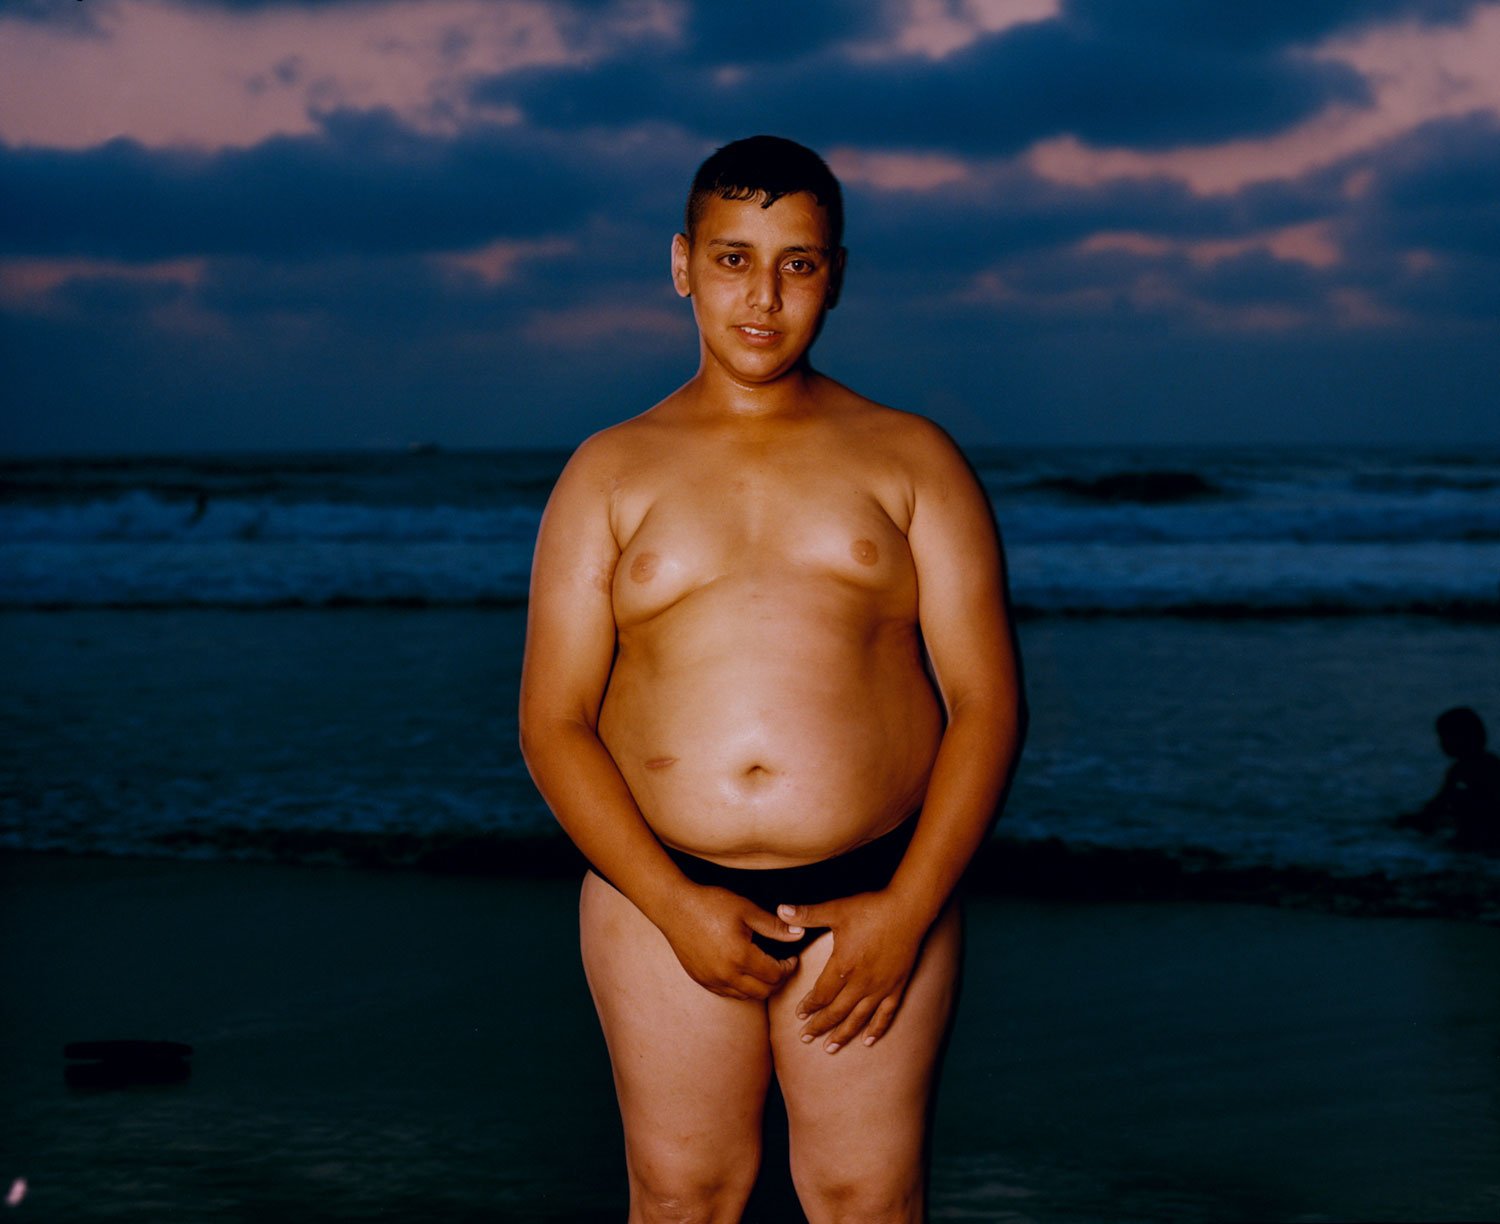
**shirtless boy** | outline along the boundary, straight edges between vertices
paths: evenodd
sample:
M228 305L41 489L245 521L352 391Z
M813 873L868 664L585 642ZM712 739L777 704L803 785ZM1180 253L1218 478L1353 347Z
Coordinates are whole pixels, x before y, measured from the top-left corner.
M762 1104L773 1072L787 1102L793 1181L811 1222L922 1220L924 1126L938 1054L956 990L960 929L952 892L989 825L1019 748L1021 704L996 536L986 499L950 439L930 421L877 405L811 369L807 355L843 277L839 185L817 155L789 141L759 136L723 148L700 168L670 263L676 292L691 300L701 341L697 375L654 407L583 442L556 484L537 538L521 696L522 751L544 799L591 864L580 903L582 957L611 1057L624 1126L633 1221L736 1221L757 1175ZM900 344L903 304L892 301L886 343Z

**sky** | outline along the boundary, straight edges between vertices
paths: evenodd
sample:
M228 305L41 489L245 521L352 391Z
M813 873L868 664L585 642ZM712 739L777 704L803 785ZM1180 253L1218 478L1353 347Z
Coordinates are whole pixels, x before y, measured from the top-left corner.
M846 185L849 261L845 292L814 353L817 367L875 399L934 417L962 442L987 445L1418 444L1460 448L1500 440L1500 0L764 0L754 5L681 0L0 0L0 452L19 454L565 445L652 405L692 374L698 357L691 313L669 285L668 248L694 168L719 144L764 131L819 149Z

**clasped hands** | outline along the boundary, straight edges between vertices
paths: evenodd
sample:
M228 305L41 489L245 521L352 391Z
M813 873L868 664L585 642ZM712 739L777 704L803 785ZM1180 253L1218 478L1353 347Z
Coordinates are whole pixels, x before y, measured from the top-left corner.
M801 939L807 930L826 928L833 932L833 950L813 986L795 1007L804 1043L824 1038L824 1049L832 1054L862 1034L864 1045L873 1045L889 1028L899 1008L928 925L886 891L869 892L811 905L781 905L774 915L728 889L693 885L661 928L686 972L704 988L727 998L765 1000L780 990L799 966L796 955L778 960L750 941L754 934L785 942Z

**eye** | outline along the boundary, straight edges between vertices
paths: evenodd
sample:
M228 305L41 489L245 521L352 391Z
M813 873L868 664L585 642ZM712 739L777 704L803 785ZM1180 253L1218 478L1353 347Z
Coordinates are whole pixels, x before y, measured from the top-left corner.
M737 268L744 266L746 261L745 257L742 253L734 251L729 251L720 256L719 261L724 267Z
M787 261L786 268L795 274L803 275L811 273L817 269L813 261L802 257L797 257Z

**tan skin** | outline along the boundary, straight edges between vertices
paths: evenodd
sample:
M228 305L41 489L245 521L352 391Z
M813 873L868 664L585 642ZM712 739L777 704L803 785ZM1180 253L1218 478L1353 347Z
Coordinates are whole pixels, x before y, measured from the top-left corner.
M521 701L522 748L537 785L566 830L603 876L586 877L580 908L584 961L613 1060L626 1136L633 1220L736 1220L756 1173L759 1110L773 1069L788 1103L795 1182L810 1220L920 1220L922 1122L956 982L960 930L950 895L990 822L1019 745L1020 701L997 542L984 496L949 439L926 420L878 406L810 369L806 353L839 286L843 252L828 250L827 215L810 194L774 202L710 200L692 237L673 240L673 284L693 305L701 337L696 377L648 412L590 438L567 465L544 514L535 560ZM920 808L915 837L888 888L811 906L791 896L774 916L732 892L688 882L661 845L749 870L822 861L882 836ZM831 928L800 955L777 960L749 942L752 933L792 939L804 928Z

